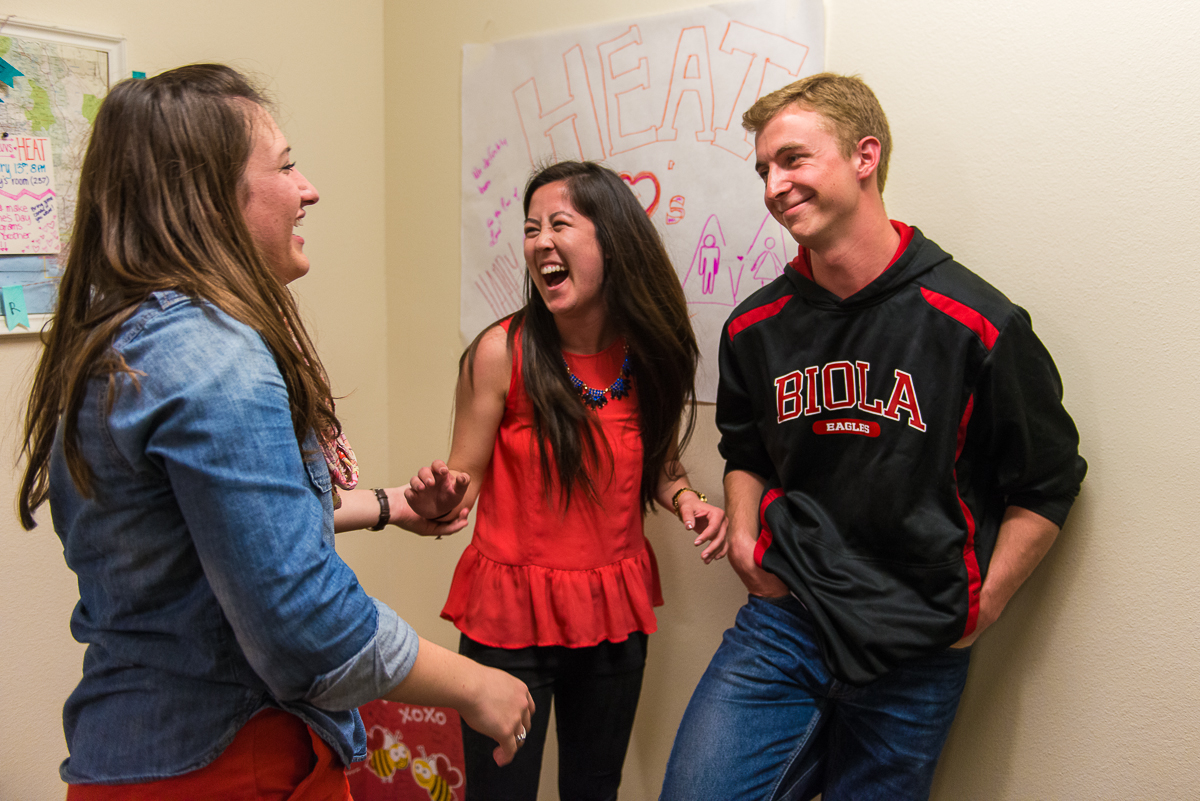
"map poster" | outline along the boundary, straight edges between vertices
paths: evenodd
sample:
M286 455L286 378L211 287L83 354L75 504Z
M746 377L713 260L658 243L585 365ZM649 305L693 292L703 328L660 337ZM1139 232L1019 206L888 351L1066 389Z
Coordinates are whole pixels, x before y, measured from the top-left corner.
M522 192L535 166L566 158L601 161L622 176L662 235L684 290L702 354L696 398L715 401L718 333L736 304L776 277L797 252L793 239L767 214L755 169L753 139L740 125L742 114L758 97L823 69L824 18L822 0L757 0L715 5L493 44L465 46L463 56L462 251L461 334L467 342L490 322L520 307L524 277Z
M125 75L123 39L26 22L9 17L0 20L0 287L20 287L31 325L11 333L39 329L53 312L59 280L74 217L80 168L94 118L111 84ZM0 334L8 332L9 326L0 326Z
M18 136L0 138L0 254L57 254L61 250L50 138Z

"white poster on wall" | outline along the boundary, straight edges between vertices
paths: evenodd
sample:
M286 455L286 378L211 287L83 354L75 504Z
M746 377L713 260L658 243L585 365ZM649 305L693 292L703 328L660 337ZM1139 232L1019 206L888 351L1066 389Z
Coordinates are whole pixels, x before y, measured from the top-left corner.
M697 390L700 401L715 401L717 345L721 327L735 305L778 275L795 253L795 242L766 212L754 163L753 137L741 128L741 115L758 97L823 68L823 8L820 0L759 0L707 7L518 40L464 47L463 93L461 333L466 343L492 321L520 308L524 273L522 192L534 166L563 158L603 161L625 179L664 238L687 297L703 355Z

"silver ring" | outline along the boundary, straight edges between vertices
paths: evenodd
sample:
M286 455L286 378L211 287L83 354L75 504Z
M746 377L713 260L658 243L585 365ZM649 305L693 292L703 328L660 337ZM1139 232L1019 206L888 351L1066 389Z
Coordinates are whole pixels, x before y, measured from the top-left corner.
M523 726L521 730L515 737L516 741L519 747L526 741L527 733Z

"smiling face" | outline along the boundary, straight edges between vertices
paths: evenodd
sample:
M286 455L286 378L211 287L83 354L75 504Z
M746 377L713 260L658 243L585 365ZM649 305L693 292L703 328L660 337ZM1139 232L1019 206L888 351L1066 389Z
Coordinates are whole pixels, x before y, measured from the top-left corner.
M851 230L853 217L859 207L865 187L862 182L864 167L861 151L864 143L878 141L871 137L865 138L848 157L842 155L837 139L830 130L831 124L821 114L792 105L783 109L765 124L756 137L756 169L764 182L764 201L772 216L786 228L801 245L819 250L827 246L841 234ZM867 170L871 186L875 184L872 170Z
M286 139L268 113L258 106L252 112L253 125L252 148L242 180L242 210L252 237L277 277L286 284L306 274L309 268L308 258L303 252L304 239L293 232L305 215L305 208L319 201L319 193L296 168Z
M577 211L571 202L565 181L557 181L538 188L531 197L528 214L524 224L524 252L527 268L537 290L559 326L572 322L603 322L605 311L602 289L604 278L604 259L593 222Z

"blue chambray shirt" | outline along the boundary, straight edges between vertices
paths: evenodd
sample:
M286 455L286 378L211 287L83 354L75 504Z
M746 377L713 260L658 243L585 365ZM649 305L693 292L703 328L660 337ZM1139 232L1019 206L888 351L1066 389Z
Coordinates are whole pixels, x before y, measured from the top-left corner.
M418 637L392 610L368 596L334 549L330 474L311 434L302 449L294 435L285 384L269 349L258 334L210 304L173 292L158 292L149 298L122 327L112 343L138 378L118 374L116 397L109 411L106 379L91 380L78 416L83 454L95 473L94 498L85 500L76 492L63 459L61 426L51 462L50 507L68 565L77 574L80 598L70 621L74 638L87 645L81 681L64 706L64 727L70 755L59 770L66 783L136 782L182 774L212 762L253 714L266 707L279 707L302 718L348 763L366 758L364 728L355 707L387 692L406 676L417 655Z

